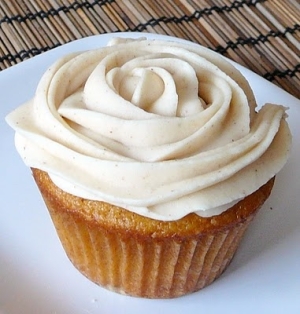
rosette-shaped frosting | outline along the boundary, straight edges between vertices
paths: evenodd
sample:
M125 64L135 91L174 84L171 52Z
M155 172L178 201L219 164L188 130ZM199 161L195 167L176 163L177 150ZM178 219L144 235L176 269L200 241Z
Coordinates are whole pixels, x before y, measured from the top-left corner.
M85 198L104 201L127 209L148 217L161 220L175 220L193 212L205 217L219 214L241 199L255 191L277 173L286 162L290 146L291 136L285 119L285 107L267 104L257 113L255 100L247 81L232 65L217 54L203 47L175 42L142 39L136 40L113 39L107 47L69 55L61 59L48 69L40 81L34 98L10 114L6 119L16 131L16 146L26 165L47 171L55 184L67 192Z

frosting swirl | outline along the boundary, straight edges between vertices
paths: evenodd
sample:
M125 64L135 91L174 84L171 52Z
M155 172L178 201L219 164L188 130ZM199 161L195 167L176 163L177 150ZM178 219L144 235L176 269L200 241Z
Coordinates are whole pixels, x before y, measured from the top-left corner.
M16 146L25 163L29 166L41 169L48 172L55 184L67 192L85 198L104 201L127 209L148 217L161 220L175 220L193 212L205 217L219 214L241 199L255 191L277 173L286 162L290 148L291 136L285 119L285 107L266 103L257 113L254 96L245 78L232 65L217 54L204 47L167 41L141 39L137 40L125 39L113 39L108 46L94 50L71 54L59 60L49 68L40 81L33 99L17 109L7 117L7 121L16 131Z

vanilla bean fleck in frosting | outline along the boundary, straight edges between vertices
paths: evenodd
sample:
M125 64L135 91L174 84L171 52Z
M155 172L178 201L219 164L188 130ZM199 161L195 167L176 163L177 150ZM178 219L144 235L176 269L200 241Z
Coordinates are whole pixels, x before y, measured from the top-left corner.
M224 58L204 47L178 42L141 39L136 40L115 38L105 47L89 51L71 54L60 59L48 69L40 81L33 99L15 110L6 119L16 132L15 140L17 149L27 166L46 171L58 187L74 195L88 199L104 201L151 218L161 220L176 220L192 212L202 216L212 216L220 213L256 190L279 172L286 162L290 151L291 135L286 122L285 106L266 104L258 111L253 93L245 78Z

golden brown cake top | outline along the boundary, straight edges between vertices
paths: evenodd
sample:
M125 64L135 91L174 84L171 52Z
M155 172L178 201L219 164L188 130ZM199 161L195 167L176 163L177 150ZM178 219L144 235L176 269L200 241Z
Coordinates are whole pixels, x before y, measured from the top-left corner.
M32 169L35 180L39 188L50 211L56 211L67 217L69 212L72 212L72 218L77 216L80 221L84 221L89 225L103 228L109 232L119 232L125 237L127 232L129 237L141 237L162 238L175 237L179 240L188 237L197 237L207 233L216 233L222 230L226 230L231 227L253 218L261 206L269 196L273 187L274 181L274 177L259 189L219 215L211 217L202 217L192 213L178 220L172 221L161 221L148 218L124 209L104 202L85 199L75 196L63 191L54 184L47 173L38 169Z

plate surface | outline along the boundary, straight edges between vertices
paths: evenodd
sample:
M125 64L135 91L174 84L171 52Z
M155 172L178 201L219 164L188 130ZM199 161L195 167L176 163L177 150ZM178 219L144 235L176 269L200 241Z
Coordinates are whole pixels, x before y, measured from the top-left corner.
M138 33L118 33L93 36L75 41L23 62L0 73L0 130L1 134L0 211L0 313L18 314L51 313L61 314L126 313L205 313L300 313L300 208L299 203L300 181L300 101L274 85L246 69L236 64L249 81L255 93L259 106L269 101L290 107L288 120L293 134L293 147L292 154L287 164L277 177L276 184L271 197L265 204L250 227L233 261L225 273L213 284L199 292L173 300L150 300L123 296L106 290L92 283L83 276L71 265L61 246L47 211L28 169L24 165L14 147L13 132L4 121L4 117L13 109L32 97L41 75L58 57L70 52L104 46L112 36L133 37L146 36ZM166 39L169 37L153 34L146 35L150 38Z

